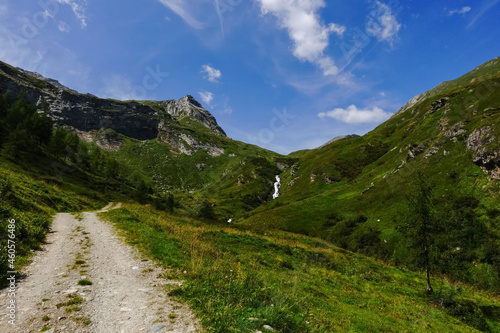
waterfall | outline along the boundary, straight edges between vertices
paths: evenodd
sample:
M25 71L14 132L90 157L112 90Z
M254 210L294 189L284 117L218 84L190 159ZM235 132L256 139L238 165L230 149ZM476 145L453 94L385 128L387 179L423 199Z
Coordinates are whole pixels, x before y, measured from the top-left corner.
M273 199L275 199L279 197L279 189L281 185L280 179L278 175L276 175L276 182L274 184L274 190Z

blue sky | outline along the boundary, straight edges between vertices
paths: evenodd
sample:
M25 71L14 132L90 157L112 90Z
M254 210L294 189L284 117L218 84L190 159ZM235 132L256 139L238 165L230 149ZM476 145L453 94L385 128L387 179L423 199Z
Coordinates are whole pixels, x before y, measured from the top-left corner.
M82 93L91 93L100 97L122 99L178 99L189 93L211 111L230 138L255 144L282 153L316 147L338 135L366 133L384 121L410 98L431 88L443 81L453 79L500 55L500 0L415 1L373 0L330 1L322 0L147 0L143 1L51 0L3 0L0 4L0 60L58 80L65 85Z

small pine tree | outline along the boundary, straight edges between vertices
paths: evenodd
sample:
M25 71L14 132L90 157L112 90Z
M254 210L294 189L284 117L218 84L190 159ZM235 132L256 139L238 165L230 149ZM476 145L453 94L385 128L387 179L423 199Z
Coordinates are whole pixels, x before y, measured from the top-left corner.
M141 204L146 204L149 200L149 189L144 180L141 180L138 185L134 194L135 200Z
M433 263L434 263L434 239L438 231L438 226L433 204L433 191L432 187L428 182L420 171L417 175L417 194L407 196L407 203L409 211L408 222L404 227L400 229L407 238L411 245L411 250L414 256L414 263L425 270L427 286L427 293L433 293L430 277Z
M205 199L200 208L198 215L199 218L207 220L216 220L216 215L213 208L212 204L206 199Z
M167 194L169 195L157 195L154 200L153 203L156 209L166 211L173 214L175 202L172 194Z
M51 138L49 142L48 149L49 153L55 158L57 159L61 157L65 154L65 142L66 132L62 127L58 127L57 129L53 131Z
M173 194L169 194L167 197L166 204L166 210L171 213L175 212L174 211L175 204L175 200Z

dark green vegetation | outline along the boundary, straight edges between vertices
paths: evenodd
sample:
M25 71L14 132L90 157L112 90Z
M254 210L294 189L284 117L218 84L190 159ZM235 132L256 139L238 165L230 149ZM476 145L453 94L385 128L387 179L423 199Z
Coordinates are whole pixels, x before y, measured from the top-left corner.
M78 281L78 285L83 286L87 285L91 285L94 284L90 281L91 280L83 279Z
M104 110L106 117L122 116L128 106L143 110L147 116L135 112L132 116L154 123L153 114L162 121L156 139L138 140L106 127L83 134L94 143L83 142L73 132L51 126L48 101L34 107L17 91L16 98L3 95L0 100L0 234L7 235L7 219L16 219L18 260L16 268L25 262L30 250L40 246L55 211L77 211L97 208L112 200L140 202L106 214L137 245L170 269L171 277L186 279L186 284L170 293L187 300L214 332L253 331L267 323L282 332L437 331L500 331L498 300L500 281L500 59L495 59L456 80L444 83L413 99L392 118L364 136L341 139L314 150L299 151L285 156L230 139L203 123L207 115L189 103L175 118L169 116L168 101L110 102L114 108ZM18 73L7 65L8 79L29 82L29 92L54 89L46 82ZM272 201L274 176L282 178L281 197ZM73 91L63 91L68 102L87 98ZM0 275L7 271L8 258L2 251ZM99 117L87 110L90 121L100 121ZM431 283L434 293L425 293ZM4 249L8 238L1 237ZM429 272L428 282L422 272Z
M500 313L499 298L465 284L454 284L438 279L434 282L435 294L429 296L425 291L426 283L424 275L404 269L385 265L367 257L343 250L319 239L280 231L255 231L219 226L184 217L168 215L143 205L128 204L123 208L100 214L101 216L114 222L123 232L129 242L169 269L166 278L181 279L185 281L180 289L169 284L169 294L189 302L209 332L253 332L267 324L280 332L438 332L455 332L498 331L500 327Z

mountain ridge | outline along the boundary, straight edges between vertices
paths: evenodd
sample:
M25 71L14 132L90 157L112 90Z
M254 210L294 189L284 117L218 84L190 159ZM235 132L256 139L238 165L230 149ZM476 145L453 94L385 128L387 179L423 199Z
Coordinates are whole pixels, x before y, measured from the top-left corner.
M56 125L69 128L77 132L82 139L89 140L103 129L110 129L131 138L139 140L149 140L157 138L161 132L177 131L179 124L179 120L188 117L198 122L217 135L226 136L225 132L217 123L216 118L189 94L177 100L155 101L118 101L110 99L103 99L90 94L81 94L61 84L56 80L46 78L35 72L25 71L0 62L0 90L9 92L15 96L24 93L28 101L42 107L54 121ZM183 146L181 142L171 142L173 148L179 149ZM96 142L102 141L107 139L97 137Z

